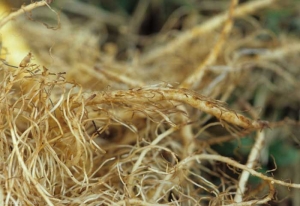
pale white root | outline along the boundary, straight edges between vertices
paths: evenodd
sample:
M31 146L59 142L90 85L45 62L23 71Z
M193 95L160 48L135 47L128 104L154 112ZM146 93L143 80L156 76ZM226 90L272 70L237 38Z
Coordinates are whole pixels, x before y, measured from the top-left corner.
M262 149L265 138L265 132L263 131L259 132L258 130L257 135L257 137L254 146L253 146L249 156L248 159L246 166L249 168L253 168L254 167L257 160L259 158L261 149ZM243 198L242 197L246 189L246 185L250 174L249 172L244 170L241 175L240 177L236 195L235 194L234 201L238 203L242 202Z

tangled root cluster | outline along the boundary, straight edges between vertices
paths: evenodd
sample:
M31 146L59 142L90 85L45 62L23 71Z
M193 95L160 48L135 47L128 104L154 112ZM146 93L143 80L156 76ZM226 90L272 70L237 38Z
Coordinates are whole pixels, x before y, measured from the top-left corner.
M282 126L281 122L269 122L260 120L256 110L245 101L251 98L261 100L259 94L269 96L269 100L262 100L265 105L273 104L271 99L281 94L284 100L286 92L299 97L295 90L299 89L299 83L295 80L300 76L299 67L294 66L299 60L298 56L300 43L298 39L275 38L270 32L261 29L255 21L246 15L271 4L271 0L253 1L237 6L237 1L232 0L229 11L213 17L202 24L183 31L163 46L156 45L151 47L145 43L145 52L140 54L133 52L132 61L121 61L115 55L116 45L109 43L103 51L83 40L75 48L68 36L73 30L63 30L57 40L61 44L53 49L51 58L45 58L49 41L42 42L54 32L44 33L38 46L31 40L33 50L38 51L46 66L41 66L33 62L30 52L16 68L3 60L0 72L0 133L0 205L16 204L85 205L245 205L264 204L275 198L275 184L293 188L300 188L299 184L282 181L257 171L260 160L259 154L265 146L266 130ZM239 160L220 155L211 146L240 138L256 133L256 139L247 161L242 164ZM244 100L242 108L249 112L238 112L224 102L230 98L235 102ZM258 187L245 189L250 174L263 180ZM241 28L233 26L234 18L238 18L253 27L244 34ZM34 23L26 25L31 29L21 28L24 33L30 34L28 38L36 38L29 33L35 31ZM294 97L289 103L278 98L277 108L300 100ZM30 5L32 9L49 3L42 1ZM162 33L150 41L155 42L165 38L166 34ZM61 18L61 25L69 23ZM222 30L214 31L224 23ZM72 47L68 57L65 52ZM262 82L269 90L262 89ZM252 97L256 90L259 97ZM268 79L269 75L273 77L273 83ZM290 119L290 124L299 124ZM202 46L204 41L210 46ZM27 11L25 6L22 11ZM217 38L212 37L216 33Z

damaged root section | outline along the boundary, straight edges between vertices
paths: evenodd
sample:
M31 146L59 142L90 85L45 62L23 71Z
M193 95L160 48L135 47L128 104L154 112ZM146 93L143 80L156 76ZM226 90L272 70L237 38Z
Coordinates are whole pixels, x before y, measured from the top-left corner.
M98 104L110 102L113 103L136 104L154 104L154 105L158 102L167 101L171 101L180 102L191 106L204 112L214 116L221 121L225 121L234 125L241 127L245 129L263 129L264 127L268 127L268 123L264 121L260 121L252 120L227 108L225 104L222 102L215 100L209 98L196 93L190 90L183 89L161 88L141 88L125 91L122 90L109 92L102 92L96 93L92 95L88 94L84 94L84 97L88 100L88 104Z

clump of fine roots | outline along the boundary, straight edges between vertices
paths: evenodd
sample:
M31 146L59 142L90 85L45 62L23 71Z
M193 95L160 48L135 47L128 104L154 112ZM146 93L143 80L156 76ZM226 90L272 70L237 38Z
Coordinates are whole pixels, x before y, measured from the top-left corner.
M264 204L275 199L275 184L290 188L300 188L300 184L280 180L258 170L262 163L260 154L267 146L269 130L289 125L300 125L291 119L275 123L261 108L260 115L257 107L276 109L299 103L299 68L299 39L293 38L277 37L260 26L258 21L250 15L273 4L272 0L251 1L238 5L238 1L232 0L224 11L200 23L184 28L170 38L171 24L177 13L166 24L163 30L152 38L139 39L137 34L119 34L120 45L106 42L101 50L97 47L96 42L107 41L91 32L96 21L87 15L90 24L81 24L80 30L61 12L59 16L62 29L52 30L20 16L15 23L28 40L32 50L17 66L3 60L1 65L0 102L0 204L19 204L76 205L80 204L97 205L249 205ZM227 157L218 153L212 146L250 136L255 139L247 159L241 162L238 157ZM32 9L46 5L43 11L55 12L45 0L24 7L0 21L0 26L24 12L32 18L38 18ZM137 17L144 18L137 11L129 22L133 33L140 24ZM247 187L249 174L262 180L258 187ZM129 39L141 44L143 49L139 52L125 42ZM121 26L125 22L113 17L111 27ZM119 46L128 51L117 57L117 51ZM142 0L138 7L141 11L149 5ZM104 34L105 19L97 25ZM38 57L43 65L35 63L34 56ZM49 47L53 47L49 55Z

